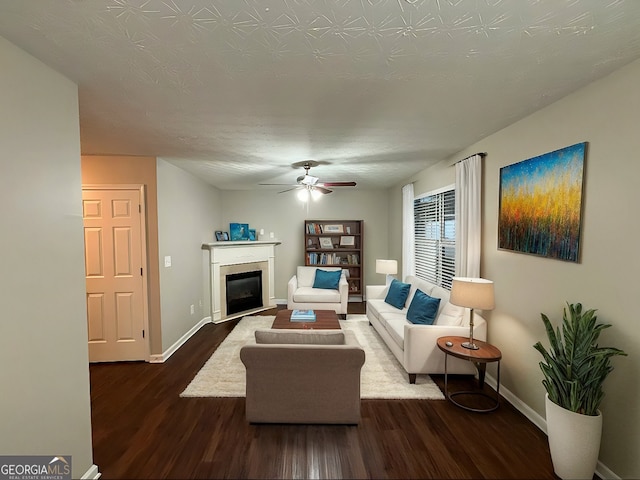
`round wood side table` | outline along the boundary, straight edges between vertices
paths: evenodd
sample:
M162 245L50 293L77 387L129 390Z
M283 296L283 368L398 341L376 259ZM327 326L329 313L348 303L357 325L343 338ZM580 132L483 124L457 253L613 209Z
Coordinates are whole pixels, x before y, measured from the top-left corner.
M462 342L469 342L469 337L451 336L439 337L437 341L438 348L445 353L445 394L446 398L459 407L471 411L484 413L496 410L499 406L500 370L500 361L502 357L501 351L496 347L488 343L474 339L474 343L479 347L477 350L469 349L462 346ZM451 356L474 363L478 371L479 390L461 391L450 393L448 387L447 358ZM486 363L497 362L497 377L496 396L495 398L482 391L484 384L486 368ZM463 404L459 402L454 398L459 395L480 395L495 401L495 404L488 408L484 409L474 408Z

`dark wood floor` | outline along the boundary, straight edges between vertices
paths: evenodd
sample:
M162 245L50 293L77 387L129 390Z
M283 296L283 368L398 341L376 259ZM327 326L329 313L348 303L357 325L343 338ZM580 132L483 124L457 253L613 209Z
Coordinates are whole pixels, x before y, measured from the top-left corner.
M180 398L179 395L237 322L233 321L218 325L207 324L163 364L132 363L96 364L90 366L94 459L104 479L203 478L282 478L467 479L554 479L546 436L503 399L500 408L492 413L482 414L467 412L446 401L402 400L362 400L362 422L357 426L250 425L244 419L244 398ZM451 384L454 388L467 388L471 377L458 377ZM362 305L350 304L351 313L362 313ZM442 387L444 382L440 375L433 378Z

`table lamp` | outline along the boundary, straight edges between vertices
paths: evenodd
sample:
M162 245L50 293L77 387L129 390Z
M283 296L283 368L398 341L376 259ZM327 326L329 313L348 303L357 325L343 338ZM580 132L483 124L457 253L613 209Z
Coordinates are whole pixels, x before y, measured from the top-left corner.
M393 260L377 259L376 262L376 273L386 274L386 285L390 284L393 278L392 275L397 274L397 261Z
M469 341L461 344L464 348L475 350L479 348L473 341L474 313L474 309L487 310L492 310L494 307L494 288L493 281L481 278L458 277L454 277L450 297L450 303L463 307L470 308L470 328Z

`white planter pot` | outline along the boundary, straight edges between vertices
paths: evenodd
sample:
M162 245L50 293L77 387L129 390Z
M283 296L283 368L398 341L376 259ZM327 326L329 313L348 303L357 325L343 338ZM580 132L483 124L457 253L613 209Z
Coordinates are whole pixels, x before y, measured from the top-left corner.
M563 479L592 479L596 468L599 454L602 426L602 416L599 410L597 416L582 415L563 408L552 402L546 394L546 411L547 431L551 456L556 475Z

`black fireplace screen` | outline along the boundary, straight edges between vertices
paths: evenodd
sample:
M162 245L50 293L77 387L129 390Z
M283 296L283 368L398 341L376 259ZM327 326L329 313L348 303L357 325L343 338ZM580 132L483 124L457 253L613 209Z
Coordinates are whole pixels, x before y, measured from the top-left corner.
M263 306L262 297L262 270L226 275L226 297L227 315L262 307Z

